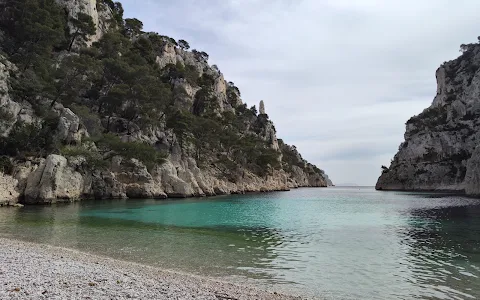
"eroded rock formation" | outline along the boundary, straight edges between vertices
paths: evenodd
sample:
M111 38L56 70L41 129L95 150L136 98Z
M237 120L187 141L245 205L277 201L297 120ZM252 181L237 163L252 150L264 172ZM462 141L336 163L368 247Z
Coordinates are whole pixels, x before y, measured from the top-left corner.
M452 61L444 63L436 72L437 82L437 93L431 106L417 116L411 118L406 125L405 141L401 145L389 168L384 169L375 188L381 190L444 190L460 192L475 195L480 194L479 187L479 152L478 147L480 140L480 44L471 44L466 47L464 53L458 58Z
M248 159L242 156L230 167L224 163L218 163L223 159L229 162L233 154L224 149L206 154L206 159L200 160L193 144L186 138L167 126L166 113L159 113L153 125L142 126L117 114L102 118L97 114L87 111L86 115L81 115L68 103L53 102L39 95L34 102L38 107L34 108L30 102L22 100L11 93L11 75L16 76L20 70L5 57L0 57L0 136L8 140L13 129L43 124L47 117L57 120L52 132L52 143L58 146L56 150L42 151L36 154L1 156L5 164L1 169L9 174L0 173L0 205L13 204L19 201L29 204L43 204L84 199L137 198L197 197L252 192L266 192L301 187L324 187L331 184L325 173L304 160L295 148L278 141L273 122L268 118L263 100L260 104L260 115L253 108L248 109L241 99L239 90L231 82L227 82L217 67L209 65L204 54L183 49L166 40L152 61L162 69L172 65L178 68L190 68L197 78L207 74L213 82L207 101L214 101L214 116L225 122L238 122L234 136L250 137L263 148L276 157L265 164L265 170L256 169L247 164ZM110 151L100 152L94 141L89 140L95 128L114 134L124 142L141 142L168 154L165 162L147 166L138 159L122 157ZM112 25L112 9L100 0L56 0L65 10L69 18L75 18L80 12L90 15L97 29L96 35L89 37L88 46L102 38ZM186 76L169 81L173 98L172 107L181 112L197 113L194 109L201 87L198 82L189 80ZM72 53L60 52L53 55L60 61L71 55L76 55L74 48ZM104 164L97 168L91 163L89 155L94 155ZM77 153L59 154L66 147L76 147ZM36 110L39 106L46 110L40 115ZM85 96L80 96L78 102L90 100ZM70 31L75 30L70 22Z

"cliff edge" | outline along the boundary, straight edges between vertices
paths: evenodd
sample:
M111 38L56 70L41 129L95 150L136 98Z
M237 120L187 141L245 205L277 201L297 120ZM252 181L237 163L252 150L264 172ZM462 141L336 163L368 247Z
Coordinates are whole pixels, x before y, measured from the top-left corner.
M385 165L376 185L376 190L405 190L426 191L439 190L463 193L476 196L480 195L480 64L480 44L475 44L461 45L462 55L456 59L445 63L436 71L437 86L437 93L431 106L418 115L407 121L406 126L405 140L400 146L388 169Z
M0 1L0 190L0 205L16 203L39 204L78 200L88 198L158 198L220 195L224 194L286 190L298 187L325 187L332 184L325 172L303 159L296 149L277 138L275 127L268 115L263 100L258 107L249 107L242 101L240 91L233 82L226 81L219 67L208 64L209 54L193 49L185 40L177 40L152 32L144 32L142 21L135 19L124 19L122 3L107 0L51 1Z

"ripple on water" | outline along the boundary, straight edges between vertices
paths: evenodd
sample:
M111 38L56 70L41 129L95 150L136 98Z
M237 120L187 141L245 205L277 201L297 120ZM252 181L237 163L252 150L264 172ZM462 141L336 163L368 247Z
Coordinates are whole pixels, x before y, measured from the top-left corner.
M86 202L75 205L27 208L20 210L0 210L0 230L2 234L33 241L69 247L100 254L193 273L221 277L227 279L311 295L335 299L480 299L480 204L478 200L440 194L386 192L382 193L369 189L334 188L330 189L301 189L286 193L223 197L211 199L168 201L126 201Z

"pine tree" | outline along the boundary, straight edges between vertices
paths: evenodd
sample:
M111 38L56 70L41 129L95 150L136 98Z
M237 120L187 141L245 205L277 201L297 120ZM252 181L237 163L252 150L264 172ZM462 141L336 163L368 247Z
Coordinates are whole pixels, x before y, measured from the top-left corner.
M96 34L96 27L91 16L87 14L80 12L76 18L70 18L70 23L73 28L73 32L71 34L70 42L67 50L70 52L74 46L75 42L79 43L81 46L85 46L89 39L89 36Z

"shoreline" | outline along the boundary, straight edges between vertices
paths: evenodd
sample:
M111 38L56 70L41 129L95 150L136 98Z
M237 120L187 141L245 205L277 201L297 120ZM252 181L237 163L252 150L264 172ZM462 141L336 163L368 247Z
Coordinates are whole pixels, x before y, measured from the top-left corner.
M459 196L468 196L465 191L465 190L442 189L400 189L380 188L374 187L376 191L381 192L407 192L426 193L426 194L430 193L445 194Z
M0 299L7 299L155 299L203 299L222 300L257 299L303 299L299 297L261 290L254 287L238 285L209 278L149 266L86 253L77 250L27 242L10 238L0 237L0 280L3 284L0 289Z
M279 192L289 192L293 190L304 189L327 189L332 187L301 186L303 187L297 187L291 188L287 190L285 189L262 191L246 191L242 193L219 194L213 195L204 195L182 196L169 196L161 198L160 197L154 198L114 198L116 197L101 199L88 198L70 199L58 199L54 202L30 203L26 203L23 198L24 197L19 197L17 202L13 202L0 203L0 208L5 207L44 206L60 204L67 204L76 203L84 201L104 201L127 200L151 200L162 201L175 200L198 199L204 199L220 197L231 196L251 195L260 194L265 194Z

